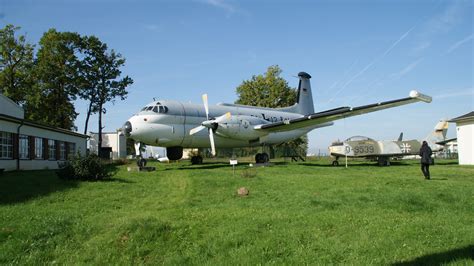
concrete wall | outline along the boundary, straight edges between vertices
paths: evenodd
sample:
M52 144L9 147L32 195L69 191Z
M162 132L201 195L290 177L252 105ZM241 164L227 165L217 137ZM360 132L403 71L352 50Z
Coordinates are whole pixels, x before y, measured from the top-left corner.
M86 151L86 138L78 136L71 135L42 128L38 128L30 125L24 125L20 127L19 134L38 137L67 142L75 143L76 149L76 154L78 151L81 155L85 155ZM49 169L57 169L59 160L24 159L20 159L20 170ZM12 122L8 121L0 120L0 131L13 133L17 134L19 123ZM17 169L17 159L0 159L0 168L4 168L8 171Z
M126 137L119 131L117 132L110 132L102 133L102 147L108 147L112 148L112 159L126 158ZM98 133L90 133L89 148L92 153L98 154Z
M458 153L459 165L474 165L474 120L469 121L457 122L456 125L457 131Z

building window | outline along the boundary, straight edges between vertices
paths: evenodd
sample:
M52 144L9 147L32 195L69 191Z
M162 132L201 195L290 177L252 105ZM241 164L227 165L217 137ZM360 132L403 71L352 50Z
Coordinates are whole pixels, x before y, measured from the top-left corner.
M66 158L66 143L64 142L60 142L59 147L60 150L59 157L60 155L59 160L65 160Z
M43 139L41 138L36 137L35 140L35 159L43 159Z
M29 137L25 135L19 135L19 158L22 159L29 159Z
M55 140L48 139L48 150L49 154L48 158L51 160L55 160L56 158L56 144Z
M73 158L76 154L76 150L75 143L68 143L69 150L68 157L69 159Z
M0 132L0 159L13 159L13 145L12 134L8 132Z

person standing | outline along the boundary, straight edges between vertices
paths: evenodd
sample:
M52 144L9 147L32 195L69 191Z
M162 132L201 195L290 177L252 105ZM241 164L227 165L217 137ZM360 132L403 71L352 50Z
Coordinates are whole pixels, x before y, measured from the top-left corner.
M428 145L426 141L423 141L422 146L420 149L419 154L421 158L421 169L425 178L426 179L430 179L430 176L429 167L432 162L432 157L431 159L432 152L431 148Z

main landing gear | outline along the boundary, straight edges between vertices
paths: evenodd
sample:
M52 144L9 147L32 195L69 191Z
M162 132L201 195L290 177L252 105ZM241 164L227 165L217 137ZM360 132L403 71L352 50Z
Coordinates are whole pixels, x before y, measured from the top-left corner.
M202 156L198 155L196 156L192 156L191 159L191 164L195 165L197 164L201 164L203 163L203 159Z
M338 161L339 157L336 157L334 161L332 162L332 166L339 166L339 162Z
M257 164L262 163L268 163L269 161L269 156L268 154L264 152L265 153L257 153L255 156L255 161Z

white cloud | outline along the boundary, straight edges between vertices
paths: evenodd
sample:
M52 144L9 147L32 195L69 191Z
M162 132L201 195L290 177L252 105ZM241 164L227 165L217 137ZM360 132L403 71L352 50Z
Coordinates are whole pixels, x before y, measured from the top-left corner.
M155 32L162 32L163 28L161 25L153 24L146 24L142 25L144 29Z
M396 73L391 74L390 77L394 79L399 79L405 75L411 72L423 59L424 58L420 58L412 62L404 68L398 72Z
M338 95L341 92L350 84L357 78L361 76L362 75L376 63L381 60L386 56L402 41L403 41L416 26L414 26L400 36L397 40L388 47L383 54L379 56L374 59L360 71L354 75L346 82L343 85L334 95L327 103L331 103Z
M465 43L470 41L474 38L474 34L472 34L461 40L453 44L446 52L446 54L448 54L452 52L457 49Z
M446 33L450 31L464 20L466 11L471 9L469 2L458 1L446 2L451 4L441 12L433 16L429 19L424 22L421 27L422 29L419 35L420 40L418 44L412 49L415 54L420 54L431 46L435 37L440 34Z
M238 6L232 1L228 0L194 0L196 1L222 10L226 12L226 17L228 18L233 14L237 14L237 13L241 15L249 16L249 13Z
M236 11L236 7L232 5L228 2L224 0L203 0L202 2L210 5L215 7L223 9L231 13L233 13Z

